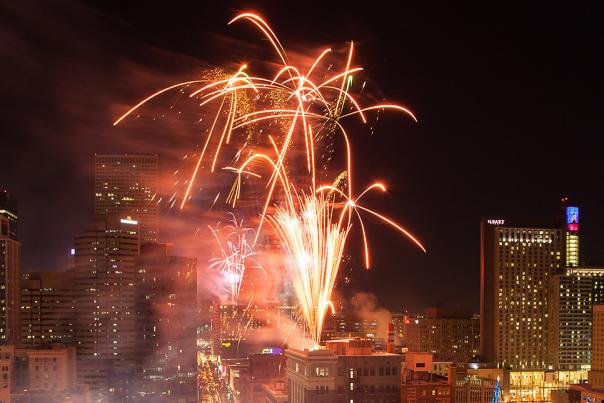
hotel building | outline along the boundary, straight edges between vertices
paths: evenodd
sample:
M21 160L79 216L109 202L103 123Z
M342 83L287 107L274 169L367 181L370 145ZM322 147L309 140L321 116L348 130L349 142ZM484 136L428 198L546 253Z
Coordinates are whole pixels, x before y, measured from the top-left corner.
M503 219L483 219L481 223L481 355L483 360L518 369L544 369L548 367L549 307L548 285L552 275L561 272L564 267L564 241L562 230L558 228L510 226Z

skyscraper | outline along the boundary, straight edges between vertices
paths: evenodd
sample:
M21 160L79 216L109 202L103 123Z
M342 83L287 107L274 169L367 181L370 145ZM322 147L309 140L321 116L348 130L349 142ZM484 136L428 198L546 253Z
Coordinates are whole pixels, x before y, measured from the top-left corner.
M604 267L571 267L566 268L564 272L553 276L550 282L550 334L549 345L550 361L555 369L566 370L590 369L592 352L592 325L594 301L601 301L604 297L604 289L601 284L604 280Z
M113 215L105 215L97 218L93 224L82 234L75 238L75 255L76 327L75 333L79 358L86 360L105 360L115 363L132 362L135 346L135 260L139 252L138 223L134 220Z
M20 268L20 251L21 245L16 239L16 231L12 228L16 223L16 214L10 213L17 210L10 210L5 207L0 206L0 342L18 342L19 338L19 290ZM5 191L0 194L6 196Z
M16 199L12 196L5 190L0 191L0 215L4 216L10 223L9 234L10 239L18 240L17 233L18 212Z
M593 331L591 336L592 340L592 356L591 369L588 374L588 383L570 385L568 399L569 403L596 402L601 402L604 398L604 305L593 305Z
M138 221L141 241L157 241L159 230L159 209L155 200L158 190L158 155L124 155L95 155L95 214L114 213L122 217L129 216Z
M548 283L552 275L561 271L564 267L563 254L564 243L561 228L540 228L505 225L505 219L482 219L481 226L481 355L483 360L509 366L515 369L538 369L547 367L548 325Z
M72 269L67 271L47 271L28 273L24 273L21 282L21 300L20 309L21 343L23 347L33 348L42 344L59 342L64 343L70 343L74 341L74 333L76 306L74 284L74 273Z
M591 387L602 390L604 389L604 305L594 305L593 310L593 331L592 335L593 341L593 353L591 366L591 370L589 373L589 383Z
M136 293L136 331L137 337L136 356L138 375L136 393L159 399L169 396L174 399L196 398L196 358L197 322L191 319L197 317L197 258L173 256L168 253L168 245L146 243L141 248L141 255L137 258Z

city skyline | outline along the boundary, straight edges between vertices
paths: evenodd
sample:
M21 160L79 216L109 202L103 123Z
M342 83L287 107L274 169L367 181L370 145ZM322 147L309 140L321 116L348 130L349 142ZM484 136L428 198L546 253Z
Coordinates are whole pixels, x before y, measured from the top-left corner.
M375 271L360 272L360 258L351 272L362 289L379 295L382 303L392 309L404 305L416 310L455 298L463 305L478 309L479 250L477 244L479 220L483 216L504 217L542 222L557 214L559 198L569 196L581 206L584 217L582 245L584 263L597 264L604 261L598 228L604 220L599 208L603 191L589 184L601 182L597 147L589 147L589 137L599 129L593 93L586 88L588 74L571 74L579 69L594 69L601 63L590 49L592 24L578 24L584 13L565 16L554 8L541 18L531 19L536 10L502 11L488 28L478 16L480 10L441 10L432 14L418 5L410 8L400 27L392 21L378 23L382 11L371 9L359 14L354 6L335 21L312 18L322 29L304 39L290 24L294 16L283 7L262 5L215 6L203 13L182 13L178 7L167 11L185 19L187 14L200 16L202 23L182 24L184 28L152 30L163 11L155 7L137 9L72 3L47 9L49 17L37 30L57 31L49 46L65 49L49 73L35 73L26 60L9 54L7 66L23 66L6 73L21 85L8 87L16 117L24 113L40 116L57 134L48 137L48 131L19 118L6 120L7 149L11 151L0 167L0 183L19 198L22 215L24 269L46 269L60 266L70 247L71 237L91 218L89 209L79 208L89 202L92 172L90 161L94 153L160 153L163 174L168 177L178 156L168 147L170 131L150 139L128 129L113 129L110 124L128 102L157 87L164 75L186 75L204 62L207 51L223 56L214 43L243 41L238 31L226 38L217 36L227 16L240 7L256 7L265 14L282 16L276 27L288 42L303 42L317 47L326 42L355 39L367 66L376 66L369 76L388 98L397 98L414 107L419 119L419 124L382 119L378 139L361 136L355 139L361 150L370 139L375 157L366 156L366 164L374 167L372 175L387 180L390 196L375 203L388 212L400 211L396 217L423 239L429 251L424 257L392 235L375 243ZM24 79L29 76L54 83L52 88L39 92L39 105L28 100ZM30 42L16 41L18 54L44 58L48 51L35 35ZM83 22L70 28L81 40L71 44L57 27L63 26L67 15L74 15ZM26 23L32 18L19 5L12 5L9 14L15 23ZM115 83L97 91L81 86L78 77ZM29 152L40 163L39 168L19 168L19 160ZM425 294L416 291L424 276L435 279L434 289ZM449 14L467 22L452 36L442 34L455 24ZM558 88L565 103L547 102L549 88ZM509 36L501 25L508 17L515 21L516 34ZM556 31L561 18L567 18L576 30ZM548 34L563 40L561 49L548 42ZM405 281L396 285L386 279L404 273ZM10 23L2 27L11 38L18 32ZM464 292L453 291L445 285L455 281ZM185 26L201 39L193 42L184 30ZM462 153L450 153L458 141L464 146ZM488 79L499 98L483 87ZM530 48L542 44L541 53L531 55ZM370 224L370 232L380 234L381 226ZM472 53L480 49L488 56L480 59ZM488 169L489 161L499 161L499 168ZM55 107L46 107L57 95L60 101ZM403 159L390 151L403 147ZM89 91L97 92L98 100L86 98ZM82 99L94 106L81 110ZM129 50L142 45L142 52L134 54ZM573 64L572 58L593 63ZM524 68L532 64L550 69ZM461 56L450 59L454 48ZM250 55L239 47L242 59ZM50 183L61 183L60 192ZM330 32L326 41L320 33ZM402 132L391 130L401 124ZM177 144L191 143L179 138ZM45 228L54 228L51 237Z
M39 3L28 0L0 4L0 71L5 102L0 117L0 247L0 402L336 403L604 403L604 208L600 100L603 31L596 12L585 7L405 4L404 13L384 2L371 4L242 2L142 3L82 0Z

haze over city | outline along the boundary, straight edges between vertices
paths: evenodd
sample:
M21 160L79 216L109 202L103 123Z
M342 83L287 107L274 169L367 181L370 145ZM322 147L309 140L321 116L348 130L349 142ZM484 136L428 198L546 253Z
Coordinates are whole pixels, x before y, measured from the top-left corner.
M480 401L565 402L604 398L597 332L604 274L601 149L602 27L590 7L401 4L402 13L389 4L306 4L302 7L266 2L161 2L27 1L0 5L3 107L0 168L1 270L0 360L6 368L0 401L416 401L416 382L424 382L427 395L443 395L442 401L468 401L479 384ZM60 364L40 366L44 358Z

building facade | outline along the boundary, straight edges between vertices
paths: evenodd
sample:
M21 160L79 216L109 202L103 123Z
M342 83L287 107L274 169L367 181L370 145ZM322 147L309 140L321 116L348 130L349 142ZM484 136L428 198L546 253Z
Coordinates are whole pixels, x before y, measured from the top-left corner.
M492 379L482 378L475 376L464 376L462 377L457 377L455 381L455 403L488 403L492 402L495 393L497 381Z
M135 387L137 393L150 397L163 398L169 397L176 398L196 397L196 348L197 322L191 319L197 317L197 259L169 255L168 245L147 243L141 246L141 254L136 260L136 332L137 336L136 347L137 382Z
M411 352L428 352L436 355L437 359L458 362L469 362L478 357L480 349L480 321L477 315L473 315L468 311L457 309L430 308L422 315L407 318L404 322L403 339L403 345Z
M589 385L593 388L604 391L604 305L593 305L593 319L592 342L592 356L591 369L588 376Z
M553 275L550 284L550 334L549 345L550 361L554 368L562 370L586 370L590 368L592 351L592 325L593 315L592 308L595 301L603 300L604 294L602 284L604 280L604 267L576 267L572 266L565 269L563 273Z
M6 231L10 239L18 240L18 215L17 200L12 196L5 190L0 191L0 216L4 216L8 220L10 225L8 227Z
M24 273L21 280L21 287L20 296L21 300L20 311L21 345L26 348L33 348L39 345L58 342L67 344L74 342L74 332L76 320L76 295L73 269L66 271L52 271L28 273Z
M407 352L403 364L403 368L401 382L401 403L450 403L454 401L455 393L455 366L451 364L447 366L447 374L444 376L432 373L433 363L433 354L424 352Z
M542 369L548 366L548 346L549 282L553 274L560 272L564 266L564 242L561 229L509 226L501 219L483 219L481 223L481 357L484 361L497 363L516 369Z
M158 189L158 155L132 155L124 154L122 155L95 155L95 214L100 215L108 213L114 213L122 217L130 216L139 223L141 241L158 241L159 229L159 208L156 200Z
M290 403L311 402L331 402L342 403L368 401L400 402L401 374L401 355L386 353L376 353L372 351L372 341L360 339L348 339L328 341L325 349L307 350L288 349L285 354L287 361L287 385Z
M11 228L14 223L7 214L0 214L0 342L7 343L17 343L19 340L19 309L20 303L19 299L20 259L21 244L16 240L14 231Z
M105 360L114 364L132 362L135 351L135 263L140 249L137 221L112 215L99 216L86 231L75 238L75 269L74 278L76 297L76 317L75 338L77 345L79 358L85 360Z

